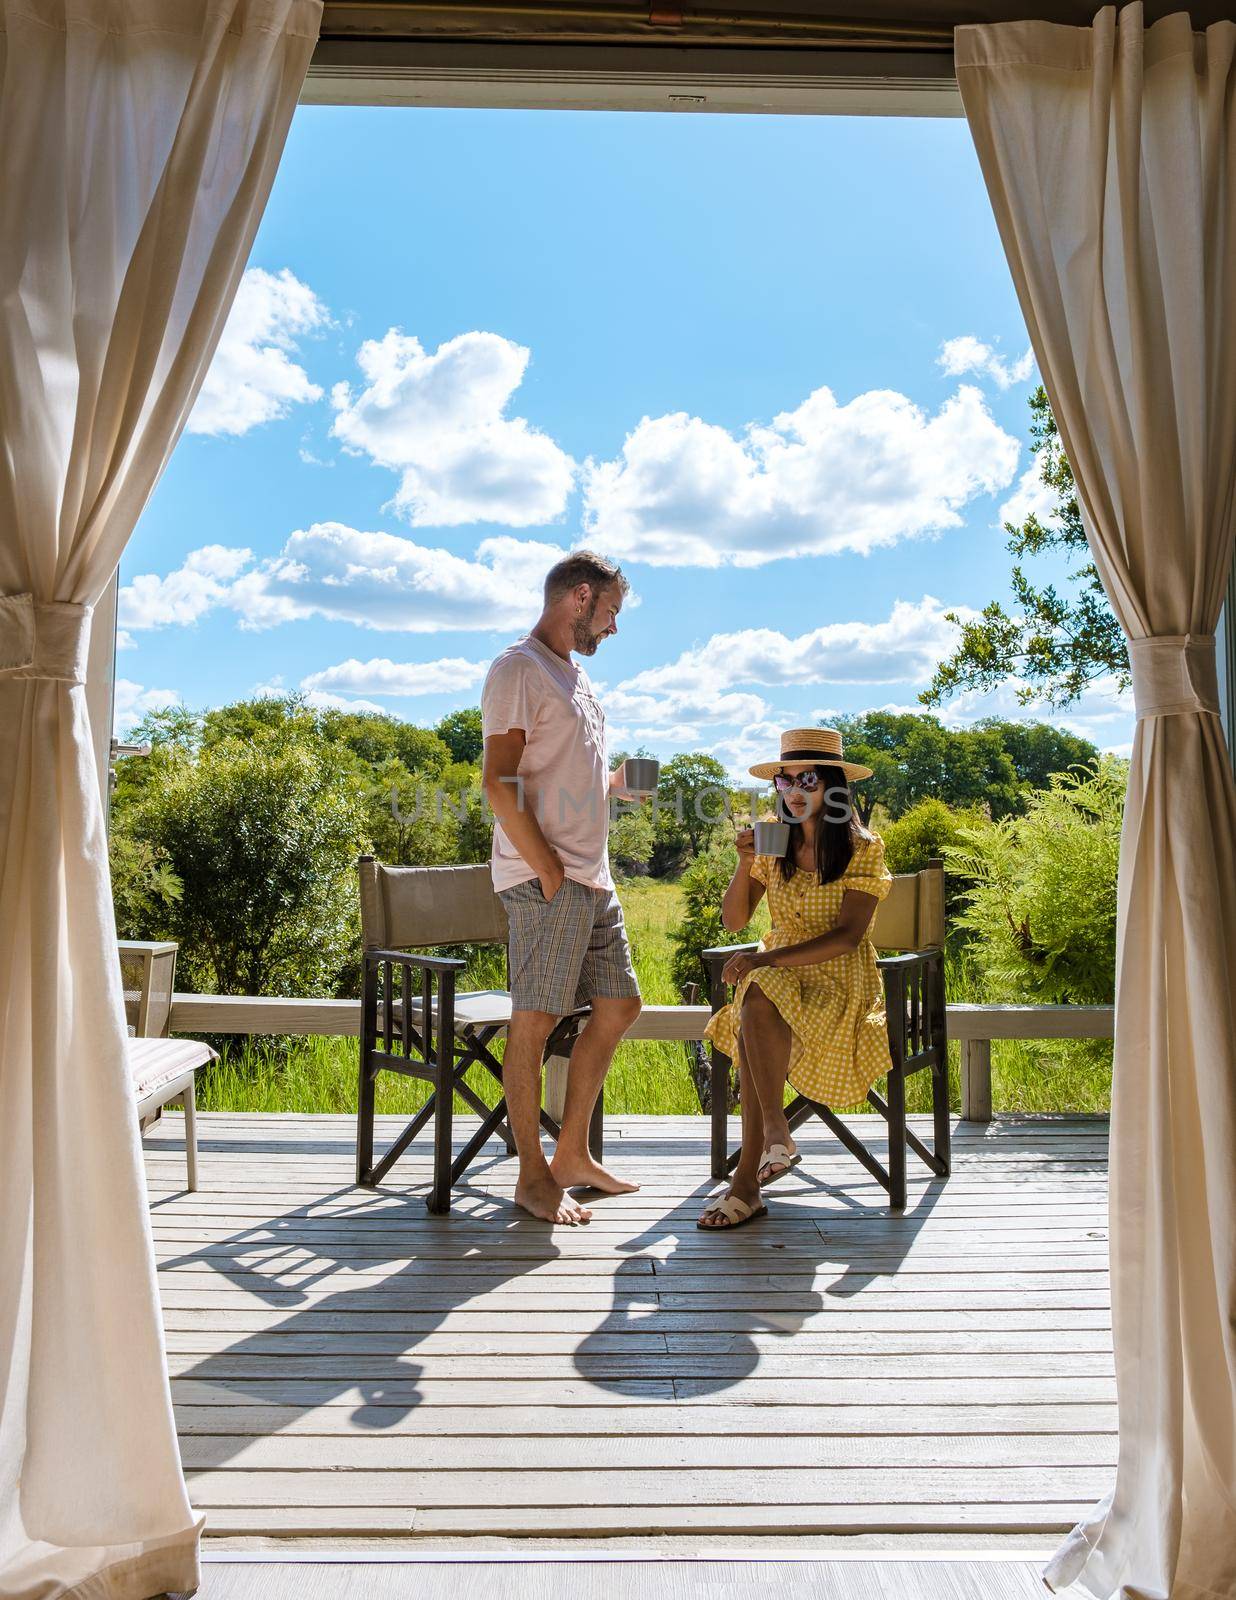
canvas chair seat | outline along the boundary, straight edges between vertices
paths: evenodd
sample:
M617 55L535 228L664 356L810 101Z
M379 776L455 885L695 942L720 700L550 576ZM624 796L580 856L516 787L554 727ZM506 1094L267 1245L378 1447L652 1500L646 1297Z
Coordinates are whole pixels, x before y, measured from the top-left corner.
M456 1031L493 1027L505 1027L509 1024L512 1010L511 996L506 990L459 991L454 995L453 1012ZM408 1007L410 1015L419 1023L423 1010L423 996L409 997ZM392 1010L392 1031L397 1030L402 1020L403 1010L402 1004L397 1004ZM430 997L430 1018L436 1020L438 1012L438 998L436 990ZM379 1032L384 1026L384 1006L379 1002L377 1014ZM577 1007L573 1015L586 1016L590 1008L586 1006Z

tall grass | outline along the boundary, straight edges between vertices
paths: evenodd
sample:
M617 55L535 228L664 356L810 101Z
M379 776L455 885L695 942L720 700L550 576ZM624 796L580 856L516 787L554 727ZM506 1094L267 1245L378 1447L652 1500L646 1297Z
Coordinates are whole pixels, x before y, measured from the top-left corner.
M198 1076L198 1099L202 1109L239 1112L356 1113L358 1044L355 1039L305 1037L278 1041L237 1039L226 1046L222 1060ZM1107 1112L1110 1100L1110 1045L1100 1042L1044 1041L997 1041L993 1046L993 1104L1008 1111ZM635 1040L620 1045L606 1085L606 1109L612 1114L698 1114L700 1109L688 1069L689 1046L679 1042ZM640 989L647 1004L678 1004L671 974L672 947L667 934L678 919L682 893L674 883L636 878L619 886ZM378 1113L410 1113L425 1102L426 1084L384 1073L376 1086ZM951 1001L981 1000L977 977L964 958L950 957L945 980ZM491 987L502 981L492 952L479 952L461 979L460 988ZM930 1088L926 1073L909 1081L907 1100L910 1110L929 1110ZM493 1080L473 1068L469 1084L491 1105L496 1095ZM951 1103L959 1105L959 1047L950 1045ZM754 926L763 932L767 913L762 903Z

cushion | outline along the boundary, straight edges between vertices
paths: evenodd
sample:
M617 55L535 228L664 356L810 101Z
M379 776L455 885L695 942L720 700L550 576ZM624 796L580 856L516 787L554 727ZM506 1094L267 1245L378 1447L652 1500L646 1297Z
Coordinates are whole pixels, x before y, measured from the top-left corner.
M160 1087L217 1058L216 1052L201 1041L183 1039L131 1038L126 1041L131 1075L137 1099L144 1099L155 1093Z

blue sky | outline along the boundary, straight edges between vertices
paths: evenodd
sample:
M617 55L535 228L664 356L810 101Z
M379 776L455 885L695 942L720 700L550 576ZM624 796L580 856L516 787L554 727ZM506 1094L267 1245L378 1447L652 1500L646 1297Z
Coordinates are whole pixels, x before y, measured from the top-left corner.
M613 742L659 754L708 749L737 774L776 743L777 728L879 705L911 706L952 633L942 614L1008 593L1001 508L1036 500L1026 428L1033 375L1027 340L964 121L308 108L298 112L241 294L195 415L123 559L118 720L175 697L197 708L263 690L300 688L330 703L364 702L421 723L476 701L487 661L537 618L540 576L558 553L584 542L620 559L635 592L588 669L606 704ZM1127 745L1132 712L1100 687L1063 720L1107 748ZM1011 693L954 702L949 721L1014 710Z

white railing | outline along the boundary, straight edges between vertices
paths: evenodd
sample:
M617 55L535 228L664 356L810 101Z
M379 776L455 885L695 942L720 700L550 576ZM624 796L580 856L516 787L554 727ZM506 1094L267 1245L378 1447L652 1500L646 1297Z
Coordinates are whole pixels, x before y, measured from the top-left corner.
M1111 1038L1115 1014L1112 1006L971 1004L958 1003L946 1005L949 1039L959 1041L961 1052L961 1117L981 1123L992 1120L991 1045L993 1040ZM175 1033L360 1036L360 1000L190 994L177 993L174 997L169 1028ZM646 1005L625 1036L630 1039L689 1042L701 1039L710 1013L706 1005Z

